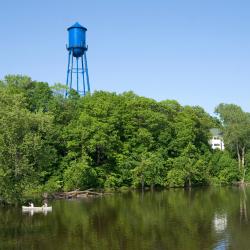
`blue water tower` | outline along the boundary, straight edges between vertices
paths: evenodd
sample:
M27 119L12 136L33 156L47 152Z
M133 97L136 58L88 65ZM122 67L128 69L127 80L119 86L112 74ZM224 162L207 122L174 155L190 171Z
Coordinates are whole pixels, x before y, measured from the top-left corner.
M67 82L67 88L65 96L67 97L70 90L73 88L81 95L85 95L88 92L90 92L90 88L88 71L86 51L88 50L86 43L86 33L87 29L79 24L80 23L75 23L74 25L68 28L68 46L67 44L68 56ZM75 77L76 76L73 80L73 73ZM78 65L80 60L80 66Z

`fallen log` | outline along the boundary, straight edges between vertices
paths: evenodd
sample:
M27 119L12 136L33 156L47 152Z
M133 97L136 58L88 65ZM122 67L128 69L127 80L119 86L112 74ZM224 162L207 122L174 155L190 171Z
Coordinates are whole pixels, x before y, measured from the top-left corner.
M92 190L94 189L89 189L81 191L81 190L78 189L76 190L65 192L54 193L53 196L54 198L59 199L68 199L75 198L92 197L100 196L109 195L113 193L97 192Z

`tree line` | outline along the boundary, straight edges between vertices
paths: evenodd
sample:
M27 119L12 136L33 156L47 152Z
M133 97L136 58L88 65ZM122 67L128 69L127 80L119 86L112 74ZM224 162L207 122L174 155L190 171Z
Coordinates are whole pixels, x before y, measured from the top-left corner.
M217 116L213 117L207 113L199 106L183 106L174 100L157 101L128 92L120 94L100 91L81 97L72 89L68 98L64 98L65 86L58 84L50 87L47 83L34 81L26 76L8 75L0 83L0 199L7 203L17 203L24 197L33 193L52 192L64 190L95 188L118 189L118 188L177 187L218 184L230 184L236 181L246 181L250 179L250 173L247 168L250 157L248 151L250 140L250 115L234 104L220 104L216 109ZM215 127L219 128L224 132L226 151L212 150L208 142L211 135L209 130Z

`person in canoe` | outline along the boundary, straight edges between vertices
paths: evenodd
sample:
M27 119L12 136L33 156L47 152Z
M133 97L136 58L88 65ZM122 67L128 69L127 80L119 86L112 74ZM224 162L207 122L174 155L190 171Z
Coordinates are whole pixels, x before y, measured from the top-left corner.
M35 205L31 202L30 201L29 206L33 208L34 206Z
M44 202L43 206L41 207L47 208L48 206L47 202Z

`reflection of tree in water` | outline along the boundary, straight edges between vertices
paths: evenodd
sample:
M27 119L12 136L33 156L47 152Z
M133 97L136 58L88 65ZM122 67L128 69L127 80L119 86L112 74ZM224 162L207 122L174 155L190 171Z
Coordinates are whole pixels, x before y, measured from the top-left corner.
M247 223L242 223L242 233L239 228L239 189L216 188L202 189L191 188L191 190L173 189L160 192L132 192L125 194L119 194L99 199L68 201L56 201L53 205L53 211L46 216L39 214L32 216L23 216L19 213L14 211L0 213L0 242L5 241L6 246L16 247L17 242L21 249L30 249L30 245L35 249L100 249L104 250L121 249L125 250L129 249L162 249L189 250L211 249L224 246L232 243L231 238L225 236L233 235L234 245L233 249L242 249L242 235L248 240L249 231ZM242 217L246 214L242 209ZM242 208L246 207L246 203Z
M247 187L241 187L239 188L233 188L232 190L235 195L235 197L232 201L230 213L228 216L228 231L231 237L230 242L230 249L234 249L247 250L249 249L249 244L250 226L248 218L249 201L248 197L250 196L250 189Z
M248 222L247 205L247 198L245 186L242 186L240 189L240 222Z

